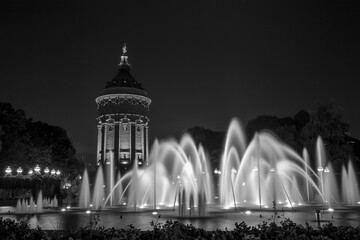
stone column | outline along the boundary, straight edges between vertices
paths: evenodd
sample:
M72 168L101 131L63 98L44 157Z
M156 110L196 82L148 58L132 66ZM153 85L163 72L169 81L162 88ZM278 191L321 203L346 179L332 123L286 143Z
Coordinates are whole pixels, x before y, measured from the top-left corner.
M101 154L102 148L101 144L102 140L102 124L98 124L100 125L97 125L98 131L97 147L97 164L99 164L101 162L102 158L101 156L103 155Z

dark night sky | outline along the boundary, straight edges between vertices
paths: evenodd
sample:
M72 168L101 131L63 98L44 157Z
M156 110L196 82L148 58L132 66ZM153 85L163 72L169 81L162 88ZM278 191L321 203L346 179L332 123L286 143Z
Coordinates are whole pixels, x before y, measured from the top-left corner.
M152 101L150 112L150 126L151 138L156 137L162 138L180 134L184 129L198 125L215 130L225 131L232 117L237 116L244 122L262 114L282 116L292 116L301 109L315 109L317 100L333 100L343 108L345 121L350 124L352 136L360 138L359 84L360 78L360 1L295 1L291 0L277 1L238 0L230 1L184 1L179 0L147 1L99 1L94 5L89 1L0 1L0 16L1 42L0 46L1 72L0 101L9 102L15 107L25 110L29 117L65 128L73 142L78 152L96 152L96 105L94 100L99 92L116 74L122 46L126 42L133 75L150 94Z

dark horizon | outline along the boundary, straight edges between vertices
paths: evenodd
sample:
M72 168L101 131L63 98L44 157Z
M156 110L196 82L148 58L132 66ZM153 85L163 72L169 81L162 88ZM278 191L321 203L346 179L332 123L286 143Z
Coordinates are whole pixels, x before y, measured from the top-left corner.
M315 109L317 100L333 100L344 109L344 121L350 125L350 132L353 137L360 137L359 87L360 65L360 28L359 5L358 1L229 1L225 2L217 1L192 2L182 1L166 1L140 3L111 1L98 5L91 5L86 2L2 1L0 10L4 20L0 23L3 33L1 44L1 65L2 79L0 91L0 102L10 102L15 108L22 109L35 120L59 126L66 129L78 152L96 152L97 114L95 99L100 91L116 74L123 44L127 42L129 62L132 66L132 74L148 92L152 101L150 108L150 139L177 136L187 128L199 126L225 132L232 117L239 117L243 124L259 115L292 116L302 109Z

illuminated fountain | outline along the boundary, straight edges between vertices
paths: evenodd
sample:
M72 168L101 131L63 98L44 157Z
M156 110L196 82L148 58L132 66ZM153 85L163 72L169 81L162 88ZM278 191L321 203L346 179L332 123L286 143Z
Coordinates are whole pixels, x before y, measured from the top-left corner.
M261 208L262 206L267 207L271 206L274 201L281 203L287 203L288 206L293 207L295 203L305 203L307 194L305 186L309 183L320 196L323 197L322 191L318 188L316 183L310 175L316 176L315 172L311 170L305 161L294 151L271 134L267 132L256 133L253 139L245 149L240 125L235 119L230 125L229 129L222 161L220 192L221 199L220 204L226 208L239 205L240 206L257 205ZM234 137L233 132L238 132ZM237 145L233 143L242 143Z
M177 209L180 216L188 215L192 216L205 214L206 207L231 209L242 208L271 208L276 204L277 206L293 208L297 206L318 204L326 206L344 204L357 206L360 199L359 189L354 169L351 162L342 169L341 178L335 176L332 166L326 163L324 145L319 137L316 146L316 160L319 168L314 171L309 165L309 158L306 148L301 156L271 133L264 131L257 133L248 145L239 122L235 119L231 123L228 130L221 162L220 170L215 171L219 179L219 186L216 190L213 181L214 175L202 146L197 147L190 135L186 134L181 138L180 142L173 140L155 141L152 148L148 166L139 166L135 159L133 169L122 176L117 173L117 182L115 178L116 173L110 174L113 181L105 180L101 165L98 169L92 199L90 200L87 172L84 173L80 206L85 207L92 203L95 209L120 205L125 205L129 208L136 211L140 209ZM105 183L111 183L110 195L105 196Z
M29 214L40 213L44 213L44 208L54 207L58 207L58 201L56 197L52 198L43 198L42 192L40 191L35 202L32 196L28 199L26 198L18 199L15 211L16 214Z

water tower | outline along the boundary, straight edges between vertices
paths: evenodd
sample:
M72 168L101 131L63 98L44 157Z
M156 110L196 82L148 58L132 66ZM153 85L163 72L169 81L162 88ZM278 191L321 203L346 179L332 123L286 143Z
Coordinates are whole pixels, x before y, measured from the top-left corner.
M133 164L143 165L148 163L148 143L149 121L148 115L151 102L147 92L135 78L130 74L131 66L128 62L126 44L123 48L123 52L120 63L118 66L118 72L114 79L106 84L106 86L100 93L96 100L98 112L98 117L97 160L97 164L107 168L113 169L117 168L123 174L132 168Z

